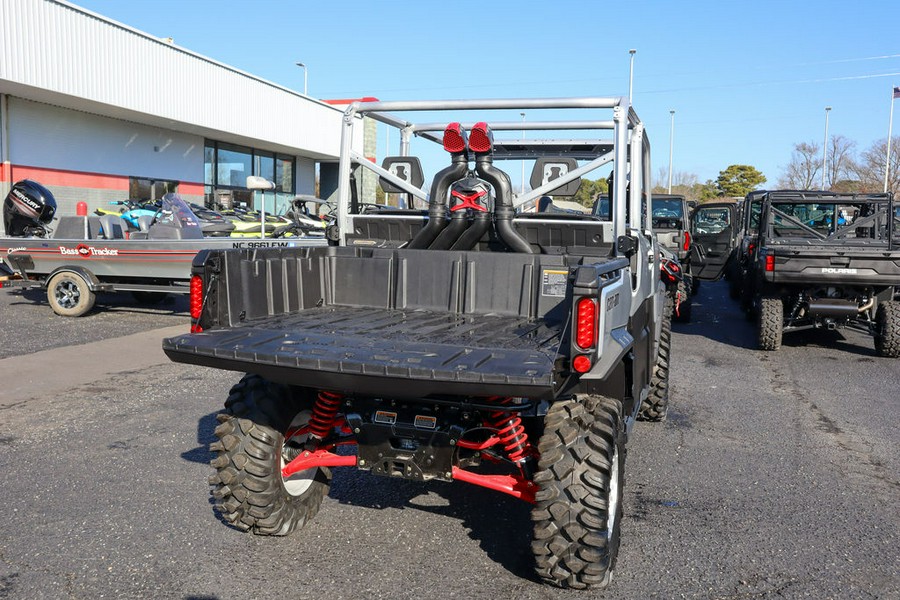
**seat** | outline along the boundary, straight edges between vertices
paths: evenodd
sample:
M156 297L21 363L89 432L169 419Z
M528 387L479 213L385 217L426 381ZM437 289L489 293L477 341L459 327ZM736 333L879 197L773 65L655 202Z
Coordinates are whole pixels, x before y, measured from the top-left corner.
M123 219L119 215L108 214L100 216L100 223L103 235L104 238L109 240L118 239L125 239L125 232L127 231L127 227Z

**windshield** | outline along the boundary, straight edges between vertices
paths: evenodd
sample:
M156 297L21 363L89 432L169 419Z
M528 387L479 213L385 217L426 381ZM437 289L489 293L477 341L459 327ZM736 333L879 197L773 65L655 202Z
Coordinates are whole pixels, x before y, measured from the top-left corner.
M174 226L183 229L195 229L200 230L199 220L185 201L179 195L170 193L165 195L162 199L161 206L156 217L156 223Z
M662 199L654 198L652 201L652 218L676 218L680 219L684 217L682 200L678 199Z
M694 220L696 233L711 234L716 234L721 232L730 226L730 220L731 212L728 208L720 207L701 207L695 212Z

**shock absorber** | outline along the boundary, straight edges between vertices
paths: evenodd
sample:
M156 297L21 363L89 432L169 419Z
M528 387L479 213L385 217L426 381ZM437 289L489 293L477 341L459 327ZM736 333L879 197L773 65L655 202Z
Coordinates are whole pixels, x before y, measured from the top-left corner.
M308 424L308 428L310 436L320 439L325 439L333 427L336 416L344 395L334 392L320 390Z
M490 423L497 431L497 435L504 450L511 461L519 464L521 468L525 469L527 459L532 455L532 448L526 432L518 413L501 411L494 411L489 416ZM513 398L493 398L503 405L511 403Z

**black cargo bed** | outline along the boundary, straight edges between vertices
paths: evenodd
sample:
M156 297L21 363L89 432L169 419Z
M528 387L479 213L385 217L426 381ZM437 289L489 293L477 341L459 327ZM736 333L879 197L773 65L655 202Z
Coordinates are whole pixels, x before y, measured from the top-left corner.
M461 314L422 310L405 310L364 307L328 306L248 321L236 327L165 339L162 346L173 361L255 373L283 383L362 394L417 397L448 395L493 396L522 396L550 399L561 384L562 359L559 355L565 320L550 327L546 322L517 316Z

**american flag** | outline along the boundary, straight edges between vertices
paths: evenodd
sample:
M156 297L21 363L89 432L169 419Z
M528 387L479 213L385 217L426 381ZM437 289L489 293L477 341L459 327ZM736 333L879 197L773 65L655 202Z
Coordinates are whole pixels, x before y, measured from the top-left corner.
M893 93L892 98L895 99L900 98L900 86L896 86L894 87L893 88Z

